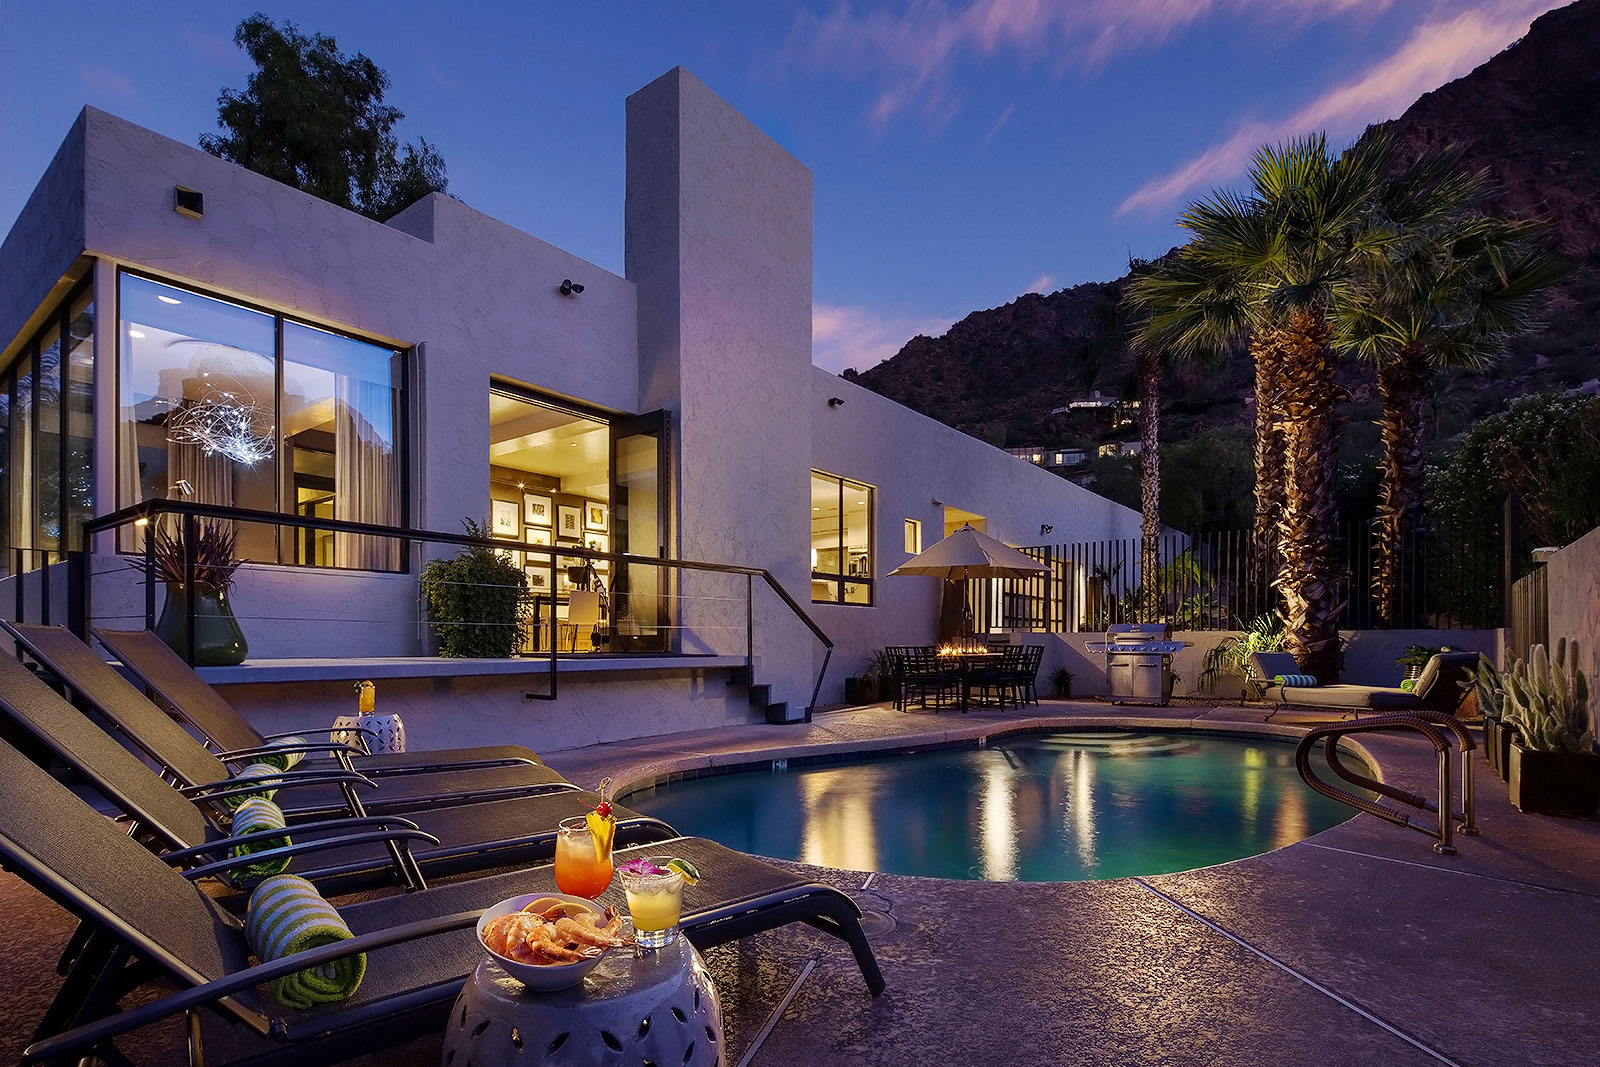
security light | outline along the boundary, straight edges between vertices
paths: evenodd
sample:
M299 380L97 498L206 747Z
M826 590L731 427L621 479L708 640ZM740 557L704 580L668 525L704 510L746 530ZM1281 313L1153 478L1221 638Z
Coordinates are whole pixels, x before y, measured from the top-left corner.
M828 406L831 408L842 406L845 402L841 397L830 397L827 402Z
M583 293L585 287L580 283L576 283L569 279L563 279L558 289L561 295L570 296Z

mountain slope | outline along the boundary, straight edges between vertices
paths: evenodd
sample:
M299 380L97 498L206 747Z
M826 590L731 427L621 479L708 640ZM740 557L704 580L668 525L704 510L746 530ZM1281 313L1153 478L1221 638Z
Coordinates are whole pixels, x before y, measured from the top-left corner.
M1545 329L1515 340L1502 360L1486 373L1440 375L1435 397L1436 434L1448 435L1522 392L1575 385L1600 373L1600 12L1600 0L1581 1L1538 18L1526 37L1469 74L1420 98L1390 125L1401 145L1413 151L1451 142L1462 146L1469 166L1488 168L1497 186L1485 206L1497 212L1547 219L1554 247L1573 264L1573 272L1549 295ZM1029 294L1001 307L972 313L939 338L916 337L890 359L852 378L864 386L991 443L1016 446L1081 441L1084 426L1050 413L1094 387L1112 395L1126 388L1131 362L1108 341L1123 280L1089 283L1047 295ZM1247 360L1240 353L1221 368L1185 370L1166 390L1167 438L1178 441L1204 430L1244 423L1251 378ZM1358 425L1369 421L1373 395L1367 370L1348 366L1340 372L1354 399L1347 416ZM1365 449L1372 437L1357 433L1354 446Z

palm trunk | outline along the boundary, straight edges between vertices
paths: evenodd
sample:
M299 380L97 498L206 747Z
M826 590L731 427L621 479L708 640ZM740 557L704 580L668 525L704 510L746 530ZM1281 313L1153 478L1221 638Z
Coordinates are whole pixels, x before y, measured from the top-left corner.
M1281 565L1277 584L1284 598L1286 645L1304 671L1326 682L1337 678L1340 656L1337 627L1341 606L1333 546L1336 533L1335 463L1335 427L1337 388L1333 381L1335 357L1329 343L1329 328L1321 310L1295 310L1284 325L1278 413L1284 437L1284 505L1278 525Z
M1428 374L1425 352L1420 345L1410 343L1380 363L1377 382L1383 408L1380 424L1384 449L1380 466L1381 477L1376 527L1377 547L1373 586L1380 622L1387 627L1410 625L1414 620L1401 618L1406 576L1413 573L1414 537L1421 513L1423 472L1422 447L1424 413L1423 396Z
M1160 617L1163 591L1157 585L1160 571L1159 548L1160 512L1159 410L1162 369L1160 356L1155 352L1140 346L1138 353L1139 420L1141 453L1141 571L1144 594L1141 608L1144 622L1154 622Z
M1255 474L1254 501L1255 509L1250 557L1255 587L1264 591L1275 575L1279 566L1278 545L1278 525L1282 511L1284 491L1284 443L1279 417L1283 335L1277 327L1261 326L1251 331L1250 350L1255 367L1255 421L1254 464ZM1272 605L1260 603L1250 605L1249 614L1254 617L1270 610Z

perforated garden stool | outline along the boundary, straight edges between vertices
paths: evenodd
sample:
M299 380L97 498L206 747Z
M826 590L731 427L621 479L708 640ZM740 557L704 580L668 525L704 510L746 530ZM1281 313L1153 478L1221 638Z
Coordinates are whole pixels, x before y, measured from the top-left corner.
M681 936L675 943L636 959L630 950L612 950L578 986L552 992L530 992L489 958L478 964L452 1008L443 1049L442 1067L512 1067L611 1064L654 1064L658 1067L722 1067L724 1035L716 990L697 952Z

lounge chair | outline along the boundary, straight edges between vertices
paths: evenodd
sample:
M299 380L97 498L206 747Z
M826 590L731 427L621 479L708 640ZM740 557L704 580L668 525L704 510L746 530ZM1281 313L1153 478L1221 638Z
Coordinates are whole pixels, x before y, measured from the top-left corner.
M528 797L376 816L340 817L290 826L290 835L299 851L290 870L321 884L325 893L354 891L391 883L420 889L423 877L550 860L560 820L585 814L600 798L576 789ZM206 817L204 798L192 799L165 781L16 660L0 654L0 712L46 748L132 821L131 833L177 865L218 873L234 840L226 829ZM617 805L617 843L621 846L647 843L677 836L675 829L659 820ZM426 837L410 839L409 856L390 853L387 840L375 836L355 845L338 843L357 832L375 835L390 829L418 831ZM356 787L366 780L351 772L347 780ZM286 802L296 791L291 785L280 796Z
M70 974L23 1062L67 1062L144 1025L178 1015L190 1015L190 1061L208 1043L202 1011L242 1025L255 1037L246 1053L254 1064L332 1062L442 1029L451 1002L484 953L470 929L483 909L509 896L554 888L551 867L534 868L348 905L338 910L356 937L270 964L251 966L240 922L10 746L0 742L0 862L77 917L92 934L78 947ZM642 849L618 851L619 861L648 852L669 852L692 861L703 877L687 894L682 926L689 941L701 949L802 920L850 945L871 993L880 993L885 984L859 922L860 912L846 894L703 839L678 838ZM347 1002L297 1012L265 999L260 986L269 979L359 953L367 952L367 973L357 993ZM178 991L118 1013L116 1003L148 970L176 985ZM618 904L621 893L613 887L600 900Z
M27 652L186 788L216 790L266 748L236 750L218 755L209 750L86 645L61 628L29 626L0 622ZM360 801L370 815L408 811L429 805L475 802L578 788L544 765L517 764L503 766L450 768L422 773L386 776L376 781L376 788L362 791ZM319 789L297 789L296 807L284 809L290 816L337 815L348 812L349 791L333 783ZM338 757L348 751L348 746L312 741L302 751L322 751ZM290 776L319 773L296 769Z
M1389 711L1427 710L1453 712L1463 693L1455 684L1463 670L1475 666L1478 660L1477 652L1458 652L1438 653L1431 657L1411 693L1399 688L1338 684L1310 686L1281 686L1271 683L1272 678L1302 673L1291 653L1252 653L1251 661L1258 678L1258 699L1281 705L1296 705L1350 710Z
M92 634L152 693L200 732L207 744L218 753L256 748L275 739L262 734L234 709L154 632L96 629ZM383 753L353 757L352 766L371 777L438 770L442 765L454 769L540 763L538 756L524 746L509 745L399 753ZM31 645L52 656L57 641L75 640L70 634L46 633L45 627L26 627Z

